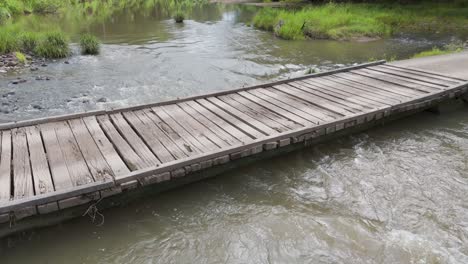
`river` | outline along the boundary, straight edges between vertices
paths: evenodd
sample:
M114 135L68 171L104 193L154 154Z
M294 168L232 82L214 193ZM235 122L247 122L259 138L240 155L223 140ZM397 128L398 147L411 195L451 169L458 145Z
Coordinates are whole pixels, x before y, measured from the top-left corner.
M457 105L444 110L441 115L424 113L355 135L234 170L214 178L133 202L123 207L104 211L105 223L97 227L85 216L57 226L33 231L3 241L0 251L1 263L468 263L468 107ZM88 24L86 28L104 42L100 56L82 56L74 46L74 55L68 59L53 61L33 72L28 69L0 76L0 98L3 109L0 121L18 120L79 111L133 105L222 90L300 75L310 68L323 70L385 57L407 58L416 52L453 41L451 36L435 35L401 35L394 38L365 43L340 42L323 40L305 41L286 41L275 38L271 33L257 30L247 25L254 11L253 7L211 5L195 9L183 24L175 24L168 15L146 9L118 12L98 22ZM27 18L44 24L60 22L73 38L77 34L76 21L51 17ZM10 82L18 78L26 79L26 83L15 85ZM48 76L50 81L36 81L36 76Z

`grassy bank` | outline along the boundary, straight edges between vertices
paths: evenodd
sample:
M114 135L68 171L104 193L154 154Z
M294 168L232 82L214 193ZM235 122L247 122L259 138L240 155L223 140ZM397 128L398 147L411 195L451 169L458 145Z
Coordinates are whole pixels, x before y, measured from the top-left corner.
M263 8L254 16L253 25L257 28L272 31L279 37L286 39L300 39L309 38L322 39L349 40L367 38L380 38L390 36L395 33L405 31L444 31L459 28L468 29L468 4L420 4L416 5L378 4L338 4L330 3L316 6L307 6L299 10L292 10L273 8Z

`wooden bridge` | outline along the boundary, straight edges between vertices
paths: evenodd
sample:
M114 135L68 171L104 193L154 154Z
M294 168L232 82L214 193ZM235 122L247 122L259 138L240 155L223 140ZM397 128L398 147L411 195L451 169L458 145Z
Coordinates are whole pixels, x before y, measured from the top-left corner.
M0 226L7 231L13 224L20 225L22 220L86 204L127 191L137 191L139 187L173 180L215 166L220 166L248 156L280 149L292 144L312 142L324 136L379 122L432 107L444 100L464 95L468 88L468 81L435 73L389 65L384 62L376 62L272 83L172 101L106 111L97 111L4 124L0 125Z

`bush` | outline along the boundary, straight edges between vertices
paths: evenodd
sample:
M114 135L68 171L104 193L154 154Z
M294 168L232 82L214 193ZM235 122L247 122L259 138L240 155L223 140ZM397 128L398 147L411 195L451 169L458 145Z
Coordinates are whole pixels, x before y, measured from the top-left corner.
M65 37L63 33L59 32L48 32L50 33L45 33L38 43L34 53L38 56L46 58L63 58L69 55L70 51L68 43L68 39Z
M185 16L183 12L179 11L177 11L174 15L174 19L176 23L182 23L185 18Z
M21 32L23 33L19 34L19 43L21 47L21 51L26 52L34 52L39 42L39 36L37 33L31 32Z
M0 54L3 54L19 50L20 45L17 39L16 34L16 33L11 30L4 29L6 30L0 30Z
M19 52L15 52L15 56L17 59L19 63L24 64L27 62L26 56L23 53Z
M99 54L100 48L100 43L98 39L94 36L89 34L83 34L80 38L81 53L84 54L94 55Z
M60 0L36 0L32 5L33 12L38 13L43 13L41 14L50 13L56 13L61 6L61 4Z
M11 15L8 9L4 8L5 7L0 7L0 24L2 24L6 22L11 16Z

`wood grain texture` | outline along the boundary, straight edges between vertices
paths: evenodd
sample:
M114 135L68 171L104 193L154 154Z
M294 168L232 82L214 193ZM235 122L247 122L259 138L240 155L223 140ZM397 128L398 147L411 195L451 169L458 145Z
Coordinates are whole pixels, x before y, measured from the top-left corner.
M444 100L457 97L468 91L468 82L454 78L398 67L371 64L364 67L354 67L333 72L280 81L265 85L249 87L189 98L116 110L71 115L67 118L63 117L37 120L41 125L34 125L34 120L19 123L18 128L9 123L0 133L0 214L7 214L12 210L19 219L36 212L36 206L41 214L51 212L49 205L59 205L60 209L89 202L95 199L148 184L156 184L230 161L294 144L310 144L309 140L369 122L374 122L407 111L418 111Z

